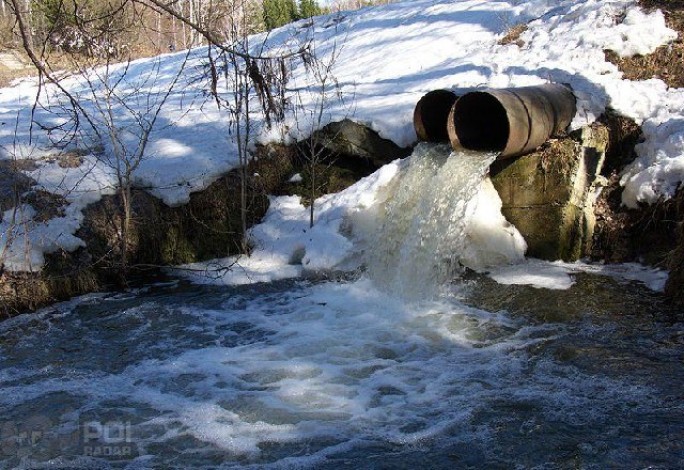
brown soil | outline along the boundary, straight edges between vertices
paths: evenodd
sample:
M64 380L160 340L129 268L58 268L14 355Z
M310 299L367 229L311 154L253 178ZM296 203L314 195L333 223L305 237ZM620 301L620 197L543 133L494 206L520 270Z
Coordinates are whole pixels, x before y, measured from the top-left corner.
M674 250L670 253L668 266L670 273L666 286L666 295L675 303L684 307L684 221L684 189L680 188L679 192L672 202L679 217L676 231L679 241Z
M5 67L0 64L0 88L9 86L16 80L25 77L30 76L31 74L30 70L11 70Z
M605 51L606 59L616 65L624 74L625 78L633 80L644 80L652 78L658 78L662 80L669 86L675 88L684 88L684 0L640 0L640 5L648 10L657 8L662 10L665 16L667 25L679 33L679 38L670 44L659 47L654 53L643 56L636 56L628 58L621 58L615 53L611 51Z
M132 230L128 245L128 272L122 271L119 235L121 222L118 196L108 196L87 208L83 225L76 235L87 242L87 247L70 254L62 251L46 256L46 265L41 273L9 273L0 271L0 317L35 309L76 295L101 289L128 285L129 281L144 281L159 275L159 268L242 253L243 248L240 215L240 175L236 169L223 176L203 191L192 194L189 203L178 207L170 207L140 188L133 191L133 213ZM254 159L248 166L248 227L258 222L268 209L268 194L297 194L308 200L310 172L306 169L306 160L295 147L271 145L258 148ZM346 157L331 158L316 165L316 197L324 193L344 189L376 168L365 160ZM29 191L33 182L21 180L22 188L26 192L21 200L37 205L41 219L60 215L64 201L42 191ZM293 184L287 182L294 173L302 173L303 183ZM75 164L79 155L74 155L67 163ZM9 171L7 175L22 175L15 171Z
M597 202L596 214L598 219L594 242L595 248L594 254L608 261L622 261L630 259L639 259L669 270L670 274L666 288L666 294L674 302L684 306L684 204L684 189L680 188L675 198L635 210L628 210L620 205L621 190L618 183L618 171L633 159L634 146L641 138L638 127L624 118L609 113L605 118L612 130L611 137L615 139L613 147L614 157L606 166L606 172L611 184L604 191ZM618 66L626 78L636 80L659 78L669 86L675 88L684 88L684 0L640 0L639 4L647 10L658 9L663 11L668 26L678 32L678 38L670 44L660 47L652 54L621 59L614 52L606 51L606 59Z
M619 183L619 174L624 167L636 158L635 145L642 140L642 132L639 126L631 119L620 115L609 109L597 120L608 128L609 141L606 150L606 156L602 171L602 175L607 178L608 184L604 187L595 204L594 209L596 220L590 255L594 259L599 259L608 262L621 262L637 258L630 233L634 223L632 219L636 211L631 212L621 204L622 188Z
M678 221L681 221L684 211L679 210L674 200L663 201L636 209L629 209L622 205L622 188L619 183L620 173L624 167L636 158L634 146L642 140L641 130L635 122L609 110L598 120L608 127L610 139L606 154L606 159L602 173L608 179L608 184L601 193L595 205L596 225L592 244L591 257L609 262L640 261L663 268L669 267L672 251L678 242L677 231Z

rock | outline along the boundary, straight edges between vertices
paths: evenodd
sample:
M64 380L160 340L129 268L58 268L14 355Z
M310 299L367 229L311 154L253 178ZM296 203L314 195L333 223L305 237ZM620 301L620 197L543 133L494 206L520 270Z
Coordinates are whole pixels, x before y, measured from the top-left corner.
M316 144L320 145L333 155L339 157L367 158L377 168L396 159L408 156L411 152L412 148L401 148L391 141L383 138L375 131L361 124L345 119L345 120L329 124L320 130L314 133L312 137Z
M527 256L550 260L562 259L567 261L576 260L590 252L595 222L593 206L604 178L599 175L604 161L609 132L605 126L599 124L584 129L570 137L550 141L541 149L513 160L496 161L491 168L492 181L502 200L502 214L517 227L528 243Z

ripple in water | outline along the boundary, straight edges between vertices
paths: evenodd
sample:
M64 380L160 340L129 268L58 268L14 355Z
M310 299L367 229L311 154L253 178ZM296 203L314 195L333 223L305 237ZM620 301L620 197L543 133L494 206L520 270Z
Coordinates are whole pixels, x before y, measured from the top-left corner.
M20 317L0 325L2 438L0 448L3 467L155 468L308 467L325 468L430 467L434 468L540 466L594 468L682 464L682 420L681 323L666 324L634 319L624 326L619 317L606 318L589 312L550 324L534 316L487 311L465 305L461 299L468 291L410 304L377 290L370 280L362 278L352 282L287 282L231 289L193 287L161 290L127 298L112 296L79 299L42 313ZM123 424L110 447L118 448L117 436L132 446L126 459L90 455L85 437L98 435L92 424ZM615 308L625 287L607 280L603 287ZM642 343L629 344L637 326ZM584 294L568 291L576 304Z

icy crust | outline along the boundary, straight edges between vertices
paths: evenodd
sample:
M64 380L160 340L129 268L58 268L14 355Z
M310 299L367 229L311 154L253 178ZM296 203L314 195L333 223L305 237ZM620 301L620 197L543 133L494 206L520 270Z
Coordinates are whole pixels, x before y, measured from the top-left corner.
M552 262L534 259L529 259L522 263L510 266L499 266L489 270L488 275L500 284L511 285L527 285L538 288L557 290L565 290L571 288L575 283L573 275L581 272L595 274L610 277L619 281L632 281L641 283L651 290L663 293L668 276L668 272L660 269L646 267L637 263L609 264L592 264L580 261L573 263L558 261Z
M591 122L609 106L644 126L646 141L637 149L640 157L623 175L624 203L630 207L672 195L684 176L684 95L681 90L670 90L659 79L640 82L624 81L617 67L605 61L603 49L612 49L622 56L647 53L675 38L677 34L665 26L662 12L643 13L631 0L547 1L418 0L330 15L302 21L250 39L251 43L273 55L297 49L312 39L322 64L333 63L332 73L338 86L321 101L320 87L300 61L294 60L288 89L290 102L299 104L296 114L289 108L283 124L267 128L261 116L254 112L252 125L257 141L291 141L307 137L314 129L348 117L372 128L401 146L411 145L416 138L411 121L414 105L426 91L448 87L460 92L476 88L526 86L552 81L570 84L578 99L578 112L571 126L578 127ZM208 50L199 47L188 54L185 72L159 115L142 162L133 175L134 184L151 192L171 206L186 203L191 192L201 190L237 164L237 148L229 118L208 98L207 84L198 79ZM32 108L37 91L36 81L28 79L0 92L0 159L32 159L50 175L61 170L65 176L72 170L49 167L44 158L55 152L44 128L51 128L53 139L59 132L54 126L67 122L68 101L51 86L43 90L40 106ZM126 104L114 103L112 110L128 153L134 152L141 133L136 123L159 101L186 59L185 51L110 67L92 72L95 82L108 74ZM92 112L107 94L91 88L80 77L72 77L63 83ZM28 233L28 241L51 251L58 244L70 249L80 244L56 240L60 234L51 229ZM104 175L113 173L112 148L104 141L103 154L90 157L82 167ZM524 46L498 44L510 28L523 22L529 29L521 36ZM40 267L40 247L22 264L16 256L7 268L21 271ZM99 193L90 193L83 201L69 200L79 208L112 190L110 183ZM10 246L5 251L20 253L25 248ZM311 118L322 108L322 120ZM218 90L230 101L231 91ZM81 217L74 211L71 222ZM32 111L37 124L31 127ZM40 238L55 237L41 243Z

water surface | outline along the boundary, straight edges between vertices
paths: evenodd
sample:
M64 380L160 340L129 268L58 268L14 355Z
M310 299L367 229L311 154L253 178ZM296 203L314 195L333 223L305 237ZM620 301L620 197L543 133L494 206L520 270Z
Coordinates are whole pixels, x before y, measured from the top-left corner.
M558 292L518 286L502 286L482 277L457 282L433 300L400 301L381 292L366 278L318 282L300 280L231 288L203 287L177 283L124 294L90 295L0 324L0 438L1 466L11 468L230 468L234 467L399 468L674 468L684 466L684 331L679 313L669 310L660 297L638 285L582 273L571 290Z

